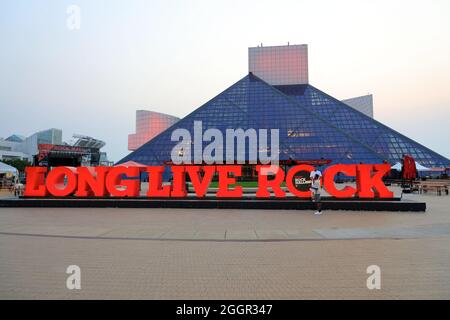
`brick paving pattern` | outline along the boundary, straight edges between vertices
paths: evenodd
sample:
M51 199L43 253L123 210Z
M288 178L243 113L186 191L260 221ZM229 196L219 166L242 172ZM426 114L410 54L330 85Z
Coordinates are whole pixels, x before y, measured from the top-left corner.
M426 200L428 207L427 213L356 212L333 211L318 217L307 211L292 211L152 209L89 209L7 208L0 209L0 299L99 299L326 299L450 299L450 197L409 195L413 199ZM73 264L81 266L81 290L66 290L66 267ZM374 264L381 267L381 290L368 290L366 286L366 267Z

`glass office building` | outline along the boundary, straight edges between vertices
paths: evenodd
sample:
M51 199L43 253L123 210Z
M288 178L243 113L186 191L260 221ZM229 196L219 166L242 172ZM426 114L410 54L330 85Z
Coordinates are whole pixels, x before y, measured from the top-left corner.
M410 154L422 165L428 167L450 167L450 160L375 120L369 116L336 99L307 83L308 77L306 69L302 63L307 58L303 46L296 54L288 55L282 50L267 51L271 58L266 60L262 57L265 49L255 47L255 52L249 55L249 74L169 128L165 130L118 162L120 163L132 160L147 165L161 165L171 161L171 150L178 142L171 141L171 133L178 128L187 129L194 138L194 121L202 121L203 131L212 128L219 129L225 137L226 129L279 129L279 160L294 160L309 161L323 159L331 160L331 164L344 163L381 163L385 161L393 164L401 160L403 154ZM287 64L266 62L270 72L264 71L264 65L254 68L253 58L270 62L276 52L280 53L280 57L289 57ZM297 70L300 74L294 77L290 73L283 77L283 70L289 69L289 65L300 66ZM284 46L286 52L295 52L291 46ZM258 145L258 152L265 152L262 146ZM292 84L292 81L298 81L303 83ZM259 76L268 77L269 82ZM255 74L250 70L255 70L260 74ZM203 142L204 147L210 142Z
M51 128L53 129L44 130L36 133L37 139L37 144L62 144L62 131L61 129L57 129Z

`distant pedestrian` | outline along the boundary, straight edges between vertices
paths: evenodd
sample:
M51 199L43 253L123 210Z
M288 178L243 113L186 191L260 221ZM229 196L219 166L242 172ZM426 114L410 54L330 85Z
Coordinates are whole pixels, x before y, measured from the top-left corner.
M311 181L311 187L310 187L312 194L312 201L316 203L317 209L317 210L314 215L318 215L322 214L322 205L320 201L321 199L320 191L322 187L321 182L321 177L322 176L317 173L313 177Z

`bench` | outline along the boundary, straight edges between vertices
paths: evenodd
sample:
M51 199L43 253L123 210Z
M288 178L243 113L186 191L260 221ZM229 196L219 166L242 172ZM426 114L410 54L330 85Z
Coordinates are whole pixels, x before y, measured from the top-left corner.
M449 193L449 182L444 180L445 181L422 181L418 183L418 189L419 193L426 193L429 191L436 191L437 195L442 195L444 192L447 196Z

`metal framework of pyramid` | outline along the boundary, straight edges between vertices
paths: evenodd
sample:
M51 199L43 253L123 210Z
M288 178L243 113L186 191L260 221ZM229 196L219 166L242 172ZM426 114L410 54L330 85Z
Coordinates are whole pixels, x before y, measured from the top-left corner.
M329 159L334 163L380 163L386 160L392 164L400 160L403 154L410 154L421 164L428 167L450 167L449 160L367 116L355 110L334 98L309 85L272 86L250 73L245 77L128 155L118 162L134 161L148 165L161 165L171 161L171 150L178 142L171 141L171 133L178 128L187 129L194 136L193 129L194 121L202 121L203 129L215 128L220 130L225 137L225 129L279 129L280 160L306 160Z
M315 113L330 123L352 136L357 137L359 141L363 143L377 153L384 159L390 163L393 164L401 160L404 154L410 154L417 162L426 167L449 167L450 160L442 156L409 138L403 135L336 99L319 90L311 85L297 85L275 86L278 90L296 99L299 104Z

